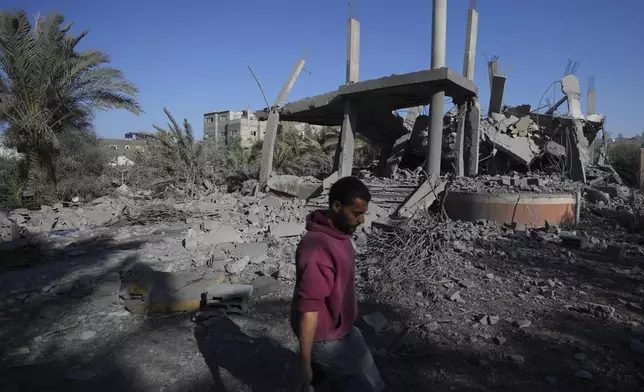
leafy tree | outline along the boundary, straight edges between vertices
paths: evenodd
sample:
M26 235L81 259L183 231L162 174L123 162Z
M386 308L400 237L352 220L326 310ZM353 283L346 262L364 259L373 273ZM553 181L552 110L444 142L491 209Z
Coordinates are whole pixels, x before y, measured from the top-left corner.
M33 185L44 167L47 172L47 179L56 182L55 160L60 148L58 135L68 130L90 130L95 111L113 108L122 108L137 114L142 111L134 97L138 90L125 79L121 71L107 66L110 57L97 50L78 51L76 47L87 34L86 30L75 36L70 34L71 23L64 24L64 17L53 12L44 18L36 17L33 27L24 11L0 11L0 123L6 127L6 135L9 143L27 156L29 183Z

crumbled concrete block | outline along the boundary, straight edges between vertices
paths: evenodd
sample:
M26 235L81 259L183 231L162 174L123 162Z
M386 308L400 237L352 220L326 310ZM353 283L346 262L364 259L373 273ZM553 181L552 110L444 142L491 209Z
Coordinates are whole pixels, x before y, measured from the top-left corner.
M213 220L205 220L207 221L202 221L200 224L200 229L203 231L213 231L217 229L219 225L217 221Z
M279 282L275 279L269 276L262 276L255 279L252 284L255 297L261 297L270 294L279 290L280 286Z
M585 187L583 191L584 196L586 200L594 204L598 204L602 203L607 206L610 205L610 197L608 194L593 188Z
M293 196L302 199L308 199L322 192L322 182L314 178L303 178L291 175L281 175L279 176L273 176L267 180L267 186L272 190Z
M0 222L0 242L8 242L20 239L20 229L18 225L9 219L5 219Z
M236 229L228 226L222 226L209 233L204 233L199 236L199 242L205 243L213 245L225 243L239 243L243 242Z
M523 364L525 361L524 357L520 355L509 355L508 358L512 360L514 363L519 364Z
M260 203L261 206L267 207L271 207L277 209L281 207L282 203L281 199L277 197L273 196L267 196L267 197L263 199Z
M615 312L615 308L607 305L593 303L587 304L587 309L590 313L596 317L603 318L609 318L613 316Z
M507 340L507 339L501 336L498 336L494 338L495 343L498 345L503 345Z
M558 225L552 221L548 220L545 221L545 226L548 233L554 234L558 234L560 231L560 229Z
M521 329L530 327L532 324L533 323L529 320L523 320L515 323L516 326Z
M584 237L575 235L564 234L560 234L559 236L561 240L564 245L580 249L584 246L585 241Z
M239 243L235 245L235 252L237 256L242 257L249 257L251 262L257 264L257 260L264 259L268 252L268 244L263 242L261 243Z
M595 186L594 188L602 192L607 194L611 197L618 197L619 195L619 190L617 187L613 186Z
M270 226L270 233L276 238L290 237L302 235L305 230L305 225L300 223L284 222L286 223L282 223L274 224Z
M288 280L292 281L296 279L296 267L294 263L284 263L279 266L277 271L275 274L278 279Z
M247 266L250 262L250 260L251 260L249 256L245 256L230 264L226 265L226 271L229 273L234 274L238 274L242 272Z
M387 319L379 312L375 312L370 314L362 316L364 321L369 327L371 327L374 332L379 333L387 327L388 323Z

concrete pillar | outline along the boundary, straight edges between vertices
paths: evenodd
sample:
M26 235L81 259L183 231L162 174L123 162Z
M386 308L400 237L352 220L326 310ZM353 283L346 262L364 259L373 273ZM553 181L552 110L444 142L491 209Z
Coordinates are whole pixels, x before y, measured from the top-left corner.
M336 153L334 168L337 166L339 178L351 176L353 165L353 160L355 144L355 133L357 129L357 110L350 101L346 101L345 104L344 116L339 143ZM360 24L356 19L350 18L348 22L347 55L346 84L354 83L359 81L359 59L360 37Z
M455 175L461 177L465 175L464 152L465 126L466 122L467 102L463 102L463 103L459 105L459 115L458 119L455 146L454 166L455 170Z
M639 150L638 159L638 174L637 172L638 188L640 189L644 189L644 148L640 148Z
M496 59L489 62L488 63L488 72L490 84L490 88L492 88L494 76L499 74L499 63L498 59Z
M353 18L348 19L348 31L347 54L346 81L347 84L354 83L359 81L359 62L360 40L360 22Z
M478 13L474 8L470 8L468 12L468 19L466 35L465 51L463 69L463 75L470 80L473 81L475 64L476 50L477 39L478 21Z
M340 178L351 176L353 164L355 141L355 135L357 124L357 111L350 101L346 101L345 104L344 118L342 126L339 158L338 165L338 174Z
M444 108L444 99L445 95L444 91L438 91L432 96L430 110L430 127L429 134L427 164L427 174L432 177L438 177L440 174L441 157ZM431 65L432 69L445 67L446 39L447 5L447 0L433 0L432 35L432 44Z
M493 113L501 113L504 90L506 80L506 76L496 75L493 78L492 86L490 96L489 110L488 114L489 116Z
M469 143L467 143L468 151L465 157L466 159L466 175L470 176L474 176L478 175L479 161L480 132L481 110L477 97L474 97L468 106L468 110L467 123L470 130L469 134L471 138L468 138Z
M272 171L273 157L274 149L279 121L279 111L275 108L270 111L267 123L265 136L264 137L262 151L262 159L260 171L259 182L261 184L265 184L268 180Z
M293 69L290 74L288 78L282 87L279 94L274 103L272 107L277 107L281 106L286 99L305 64L305 59L304 57L298 61Z
M305 56L298 61L288 77L276 99L270 112L263 141L262 154L262 161L260 171L259 184L263 185L266 183L272 171L274 147L279 123L279 114L278 109L286 99L299 75L304 66L305 60Z
M579 81L577 77L571 74L564 76L561 82L562 86L562 92L566 95L568 103L569 112L568 113L569 116L575 118L580 118L582 115L581 108L580 95L581 89L580 91Z
M219 146L219 115L217 114L215 114L215 119L214 117L215 125L215 145L218 146Z
M587 114L592 114L596 113L595 105L596 99L596 92L593 90L589 90L587 94Z

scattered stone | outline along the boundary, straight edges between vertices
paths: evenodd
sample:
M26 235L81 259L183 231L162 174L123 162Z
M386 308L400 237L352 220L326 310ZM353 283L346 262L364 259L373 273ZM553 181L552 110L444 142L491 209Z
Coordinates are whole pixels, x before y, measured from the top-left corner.
M507 340L506 338L499 336L498 336L494 338L494 342L498 345L503 345Z
M221 226L207 234L203 234L199 239L199 242L204 242L213 245L227 243L239 243L243 242L237 230L231 227L227 226Z
M486 278L490 280L494 280L495 277L494 274L490 273L489 272L486 276Z
M277 275L279 268L276 264L265 263L260 265L259 273L264 276L270 276Z
M564 245L580 249L583 247L584 243L584 237L579 236L575 235L564 234L560 234L559 236L561 240Z
M388 323L386 318L379 312L375 312L368 315L364 315L363 318L366 324L370 326L374 332L379 333L386 327Z
M608 194L593 188L585 187L583 191L584 191L584 196L589 203L598 204L603 204L607 206L610 205L611 198Z
M524 364L525 360L523 356L519 355L509 355L508 358L512 360L514 363L519 364Z
M481 315L477 317L477 321L482 325L488 325L488 316L486 315Z
M500 317L498 316L488 316L488 321L490 325L495 325L500 321Z
M267 207L271 207L277 209L281 207L282 203L281 199L278 198L274 196L267 196L267 197L263 199L260 203L261 206Z
M453 244L455 252L463 253L467 251L467 246L461 241L455 241Z
M279 268L277 272L277 278L285 280L291 280L291 281L296 279L296 267L294 263L284 263L279 266Z
M461 287L467 288L469 289L474 287L475 286L474 282L473 282L469 280L459 280L458 283Z
M18 348L11 349L6 352L5 355L9 357L16 356L28 355L32 351L27 347L16 347Z
M593 378L593 376L589 371L585 370L579 370L574 374L578 377L587 380L592 380Z
M521 321L517 321L515 324L517 327L521 329L530 327L532 323L530 320L523 320Z
M432 321L424 325L425 330L426 330L429 332L435 332L439 327L439 323L435 321Z
M66 378L74 381L85 382L83 381L88 381L97 375L97 373L89 370L81 369L76 369L71 371L66 374Z
M587 308L590 313L596 317L603 318L609 318L613 316L615 312L615 308L611 307L611 306L599 304L589 303Z
M235 253L240 257L250 257L251 263L258 264L265 260L267 256L268 250L268 244L263 242L258 243L239 243L235 245Z
M226 270L228 273L235 274L241 273L247 266L250 262L250 257L246 256L245 256L230 264L226 265Z
M253 179L249 179L249 180L244 181L242 185L241 192L242 195L245 196L253 195L258 184L257 180Z
M290 237L302 235L305 230L305 226L304 224L289 222L285 222L283 223L275 224L270 226L270 233L276 238Z
M84 341L86 341L92 339L96 336L97 333L94 331L88 330L90 331L84 331L81 335L80 339Z
M213 220L205 220L207 221L202 221L200 224L200 229L203 231L212 231L216 230L219 225L217 221Z
M255 296L260 297L270 294L279 290L280 286L279 282L275 279L269 276L262 276L255 279L252 284Z
M451 301L462 303L464 302L460 295L460 290L449 290L445 295L445 297Z

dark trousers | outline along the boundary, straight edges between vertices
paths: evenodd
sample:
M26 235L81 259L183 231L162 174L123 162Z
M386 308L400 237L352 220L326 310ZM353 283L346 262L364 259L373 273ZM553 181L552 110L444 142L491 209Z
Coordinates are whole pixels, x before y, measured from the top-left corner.
M315 342L312 347L312 365L314 376L313 386L327 379L334 386L335 390L342 392L378 392L384 390L384 383L380 377L379 372L361 333L356 327L352 327L348 334L343 338L339 340Z

